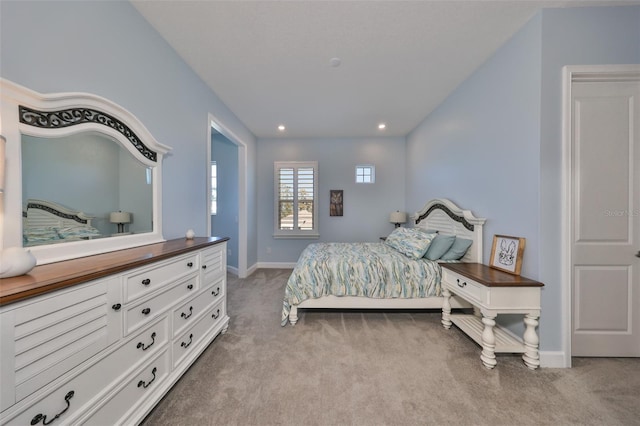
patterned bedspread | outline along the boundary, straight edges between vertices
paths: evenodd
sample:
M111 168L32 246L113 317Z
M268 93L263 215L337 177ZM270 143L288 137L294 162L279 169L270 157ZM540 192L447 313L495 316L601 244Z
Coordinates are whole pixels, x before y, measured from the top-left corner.
M290 307L310 298L316 298L329 295L340 296L357 296L373 298L422 298L440 295L441 268L436 262L425 259L413 260L383 243L315 243L309 245L302 253L287 283L284 295L281 325L286 325L289 315Z

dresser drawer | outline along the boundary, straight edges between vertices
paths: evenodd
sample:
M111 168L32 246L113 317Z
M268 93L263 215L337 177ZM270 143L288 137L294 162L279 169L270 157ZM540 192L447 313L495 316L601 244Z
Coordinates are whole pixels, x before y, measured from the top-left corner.
M130 302L150 294L155 291L174 282L181 277L199 270L200 266L198 253L187 255L150 267L135 272L124 277L124 282L125 302Z
M222 300L210 310L187 331L181 336L175 339L173 345L173 363L175 367L182 362L185 358L200 342L208 333L211 329L222 321L226 316L224 299Z
M226 293L226 275L222 275L212 279L207 283L203 283L203 287L206 288L209 293L216 297L223 297Z
M199 276L195 275L182 281L175 285L149 299L125 308L125 315L124 319L125 325L125 332L128 334L162 314L171 308L175 304L193 294L199 289Z
M118 279L106 279L97 281L51 296L43 296L13 311L14 331L13 351L15 398L17 402L50 382L109 346L120 338L121 315L111 308L119 299Z
M202 268L204 272L204 282L203 286L207 286L217 277L226 275L226 243L222 243L207 249L202 252Z
M87 418L82 420L82 424L93 425L112 425L129 424L128 418L131 417L137 406L144 402L145 395L155 392L162 383L168 376L171 370L170 361L170 353L168 348L162 353L136 372L131 380L127 381L123 387L105 400L103 405L94 412Z
M45 424L51 422L52 418L66 409L59 419L62 424L72 421L77 416L88 408L87 404L95 401L96 396L104 393L122 378L130 368L134 368L162 347L167 348L169 330L167 317L141 332L125 344L101 360L96 362L38 401L10 421L9 424L23 425L31 423L39 414L45 416ZM150 345L150 336L155 332L155 343ZM144 344L148 353L139 345L140 341ZM1 423L6 422L3 418Z
M176 336L182 332L194 322L205 311L211 306L224 297L223 289L224 285L219 285L206 290L173 311L173 324L174 336Z
M443 270L443 278L452 292L459 295L470 302L483 303L486 295L486 287L472 280L454 272L447 270Z

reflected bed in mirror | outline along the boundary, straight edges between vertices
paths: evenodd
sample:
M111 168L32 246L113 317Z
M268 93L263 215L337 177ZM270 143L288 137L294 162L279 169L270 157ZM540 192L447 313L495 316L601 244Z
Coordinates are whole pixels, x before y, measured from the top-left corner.
M153 202L151 170L133 157L118 143L103 135L82 133L61 138L45 138L22 135L23 246L29 246L117 236L125 234L152 232ZM123 230L119 232L119 222L111 222L110 218L113 212L129 213L127 222L123 222ZM123 216L122 220L126 219L125 214L117 214L113 217Z
M41 265L48 263L165 241L162 234L161 200L162 160L170 148L158 142L138 119L124 108L102 97L86 93L41 94L0 78L0 92L2 120L1 134L6 138L7 171L4 197L0 206L1 249L12 247L28 247Z

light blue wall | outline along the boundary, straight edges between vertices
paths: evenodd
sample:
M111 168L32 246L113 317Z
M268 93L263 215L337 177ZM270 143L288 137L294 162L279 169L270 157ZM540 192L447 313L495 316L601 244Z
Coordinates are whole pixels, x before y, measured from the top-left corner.
M212 160L217 162L218 205L217 214L211 216L211 223L212 235L217 236L224 235L230 237L227 247L231 254L227 258L227 265L238 268L238 218L239 214L238 181L238 147L224 136L219 133L212 133L211 151L212 155Z
M247 144L249 198L249 207L255 211L255 168L251 166L256 154L255 137L128 2L118 1L48 1L4 2L0 3L0 73L2 77L43 93L70 91L78 91L94 93L116 102L136 115L159 141L174 148L163 164L163 232L166 239L182 237L192 227L198 235L205 235L207 227L206 178L209 112ZM248 257L255 260L256 224L253 218L248 227Z
M441 196L450 198L462 206L487 219L484 242L485 263L488 259L493 234L502 233L527 237L522 274L546 283L542 295L542 315L539 328L542 351L559 351L562 347L562 332L560 325L568 312L562 312L560 269L561 144L562 94L561 76L563 65L622 63L640 63L640 7L545 9L534 17L529 23L502 47L407 137L407 205L411 211L422 199Z
M278 262L295 263L304 247L312 242L321 241L379 241L379 237L388 235L394 228L389 222L389 213L405 207L404 192L405 138L374 138L369 139L312 139L294 140L262 139L258 140L258 174L261 178L258 183L258 262ZM272 235L274 230L274 161L318 161L319 187L319 201L318 205L320 238L316 240L274 239ZM329 192L333 189L344 189L344 217L329 217ZM355 164L375 164L376 183L372 184L355 184ZM271 247L271 254L267 253L267 247Z
M470 210L477 216L487 218L484 239L484 261L488 263L493 234L521 236L527 239L522 273L536 279L538 271L539 192L540 30L540 19L538 15L468 79L417 128L407 137L407 205L409 210L416 210L425 200L437 197L449 198L461 207Z

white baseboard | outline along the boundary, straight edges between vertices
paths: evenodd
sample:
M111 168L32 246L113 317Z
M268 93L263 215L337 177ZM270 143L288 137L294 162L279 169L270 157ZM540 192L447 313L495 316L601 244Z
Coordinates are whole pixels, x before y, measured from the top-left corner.
M296 266L296 262L258 262L256 266L260 269L292 269Z
M547 368L569 368L572 366L566 364L565 358L565 353L561 351L540 351L540 367Z
M236 276L240 275L239 274L238 268L233 266L227 265L227 272L232 274Z
M252 266L247 269L247 277L252 275L258 268L257 264L253 264Z

